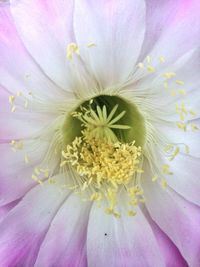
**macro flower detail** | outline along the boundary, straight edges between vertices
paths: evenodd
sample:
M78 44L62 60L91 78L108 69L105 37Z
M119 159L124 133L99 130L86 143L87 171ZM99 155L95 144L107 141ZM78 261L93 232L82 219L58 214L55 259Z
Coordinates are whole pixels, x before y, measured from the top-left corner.
M199 112L200 94L198 88L200 83L199 72L200 3L196 0L165 1L149 0L99 0L67 0L12 0L0 2L0 51L1 55L0 80L0 153L1 157L0 178L0 267L7 267L122 267L200 267L200 214L199 149L200 141L199 126Z

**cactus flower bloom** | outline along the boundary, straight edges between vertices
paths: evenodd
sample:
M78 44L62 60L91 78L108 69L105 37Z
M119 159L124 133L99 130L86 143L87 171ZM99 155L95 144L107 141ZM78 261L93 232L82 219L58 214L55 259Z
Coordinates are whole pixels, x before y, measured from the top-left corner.
M200 98L200 45L200 4L198 0L50 0L12 0L0 2L0 52L1 56L0 81L0 267L160 267L200 267L200 136L199 132L200 122L199 108Z

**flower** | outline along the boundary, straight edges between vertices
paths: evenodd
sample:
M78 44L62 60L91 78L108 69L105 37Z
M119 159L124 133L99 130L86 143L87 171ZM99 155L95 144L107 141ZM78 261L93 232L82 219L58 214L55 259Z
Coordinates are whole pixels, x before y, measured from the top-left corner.
M199 132L199 70L200 4L198 0L163 1L153 0L98 0L62 0L13 0L0 2L0 49L1 53L0 108L0 150L1 154L0 179L0 267L59 267L78 266L101 267L105 266L168 267L200 267L200 231Z

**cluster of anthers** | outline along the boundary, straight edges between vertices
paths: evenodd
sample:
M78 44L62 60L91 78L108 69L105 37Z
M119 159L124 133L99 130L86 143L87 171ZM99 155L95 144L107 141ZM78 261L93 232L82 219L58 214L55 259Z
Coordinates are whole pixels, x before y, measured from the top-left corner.
M106 208L106 212L119 218L120 214L115 209L117 202L117 195L124 189L128 192L130 205L134 206L143 201L143 193L139 185L138 178L139 174L143 171L140 169L141 157L141 147L135 145L134 141L130 143L121 143L112 129L128 130L130 126L119 124L115 124L127 113L124 111L115 116L118 106L116 104L108 115L106 105L101 108L98 104L95 111L91 106L89 108L81 107L80 112L73 112L72 116L78 119L82 122L82 136L74 138L76 139L62 151L63 160L61 166L70 163L79 176L78 180L81 181L81 191L85 191L89 192L89 199L92 201L98 201L105 199L108 203L108 207ZM135 215L135 211L131 209L129 212L130 215Z

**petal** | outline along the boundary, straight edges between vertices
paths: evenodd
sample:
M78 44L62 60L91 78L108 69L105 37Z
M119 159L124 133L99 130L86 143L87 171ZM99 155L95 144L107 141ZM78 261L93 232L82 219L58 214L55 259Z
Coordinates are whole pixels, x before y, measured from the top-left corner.
M50 114L46 114L33 111L30 108L26 109L24 107L25 100L23 98L21 103L14 103L14 105L9 104L9 100L10 94L5 90L0 87L0 140L6 142L6 140L21 139L33 137L37 133L52 121L54 115ZM16 108L15 112L10 112L14 106Z
M200 98L199 90L200 82L199 71L200 73L200 65L199 61L200 51L199 49L193 49L186 53L171 65L163 64L152 73L147 71L145 68L139 68L133 76L133 82L121 90L120 94L130 100L136 102L138 97L139 108L143 111L152 115L148 117L152 120L152 123L157 120L162 124L163 120L169 122L175 122L180 121L180 116L177 112L176 108L176 104L180 105L183 102L188 112L186 120L194 119L200 117L198 109ZM172 72L176 76L170 79L166 79L165 74ZM142 98L142 105L139 101ZM193 115L189 112L193 111Z
M170 165L170 169L173 173L173 175L167 176L166 177L167 182L170 187L171 187L178 193L188 200L194 203L195 204L200 205L200 184L199 177L198 173L200 172L200 161L198 157L198 159L187 155L179 154L174 160L169 163L170 162L166 162Z
M129 217L126 213L122 213L122 217L118 219L111 215L107 215L102 207L98 207L95 203L90 214L88 229L87 247L88 265L90 266L103 267L101 266L119 267L123 266L132 267L133 265L138 267L165 266L156 241L150 226L141 211L139 209L135 217ZM124 209L123 203L121 208Z
M200 134L199 130L196 130L192 131L191 125L193 124L197 126L200 130L200 119L196 119L198 120L194 120L188 121L187 131L183 131L183 130L178 128L176 124L174 123L167 124L162 122L154 124L159 131L159 134L166 138L170 142L168 143L176 144L183 148L185 144L187 147L188 145L189 152L188 150L189 155L195 157L200 158L200 149L199 151L200 143Z
M91 71L102 86L116 85L116 83L124 81L133 69L139 55L144 36L145 26L145 5L143 0L109 1L102 0L98 1L93 0L87 1L75 1L74 24L74 29L77 42L80 49L80 54ZM95 45L90 47L87 46L92 43Z
M0 207L0 222L4 219L8 212L17 205L20 200L16 200L16 201L11 202L5 205Z
M146 1L147 5L147 27L143 50L142 54L144 58L144 55L150 54L154 60L158 62L160 56L164 56L168 62L172 62L189 50L199 45L200 29L199 21L200 9L200 4L198 0L193 0L163 1L149 0L151 1Z
M188 267L188 265L183 258L177 248L165 233L161 230L157 224L153 221L145 207L145 209L143 209L145 216L150 224L158 243L160 249L164 257L166 265L166 267Z
M11 0L11 9L14 20L20 36L28 50L38 64L50 78L54 80L59 86L65 89L68 84L67 80L66 51L67 44L73 41L72 23L73 9L73 0L67 1L61 1L53 0L50 2L47 0L25 0L19 1Z
M61 267L72 266L76 266L87 267L86 248L86 242L87 228L90 205L88 202L83 202L79 196L78 197L73 194L66 201L62 206L56 215L42 244L39 252L37 260L34 266L36 267L51 266L57 266Z
M0 74L1 78L0 85L8 90L11 94L15 94L20 91L26 96L29 96L30 92L38 96L49 97L49 96L60 99L63 97L63 93L42 71L39 66L35 63L33 59L28 52L27 52L16 31L8 6L0 8L0 52L1 59Z
M17 152L12 151L10 144L0 144L1 165L0 166L0 205L4 205L21 197L30 189L37 184L32 178L32 174L34 173L34 168L38 166L41 162L47 150L48 145L44 143L40 143L40 147L39 149L34 146L30 148L30 154L28 151L27 153L30 162L28 163L25 162L25 157L26 153L22 150L16 151ZM23 145L25 146L29 146L30 142L28 142ZM44 177L41 178L44 179Z
M145 170L146 175L143 178L143 186L145 193L146 205L151 217L159 226L169 237L174 243L177 247L190 266L198 267L200 264L200 257L199 253L200 247L200 230L199 226L200 222L200 209L196 206L185 200L174 192L169 190L165 190L155 183L151 182L150 176L147 169Z
M42 241L54 216L59 208L66 197L66 194L60 192L60 186L53 185L49 185L48 182L42 186L39 185L28 193L20 202L6 217L0 225L0 230L1 234L0 241L0 264L2 267L15 266L33 266L36 259L39 248Z

